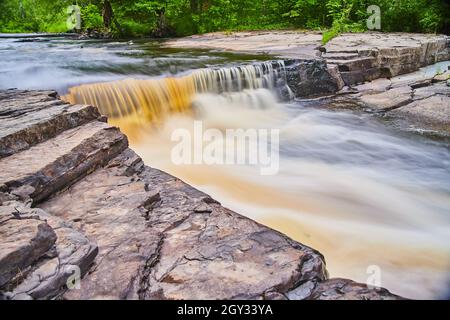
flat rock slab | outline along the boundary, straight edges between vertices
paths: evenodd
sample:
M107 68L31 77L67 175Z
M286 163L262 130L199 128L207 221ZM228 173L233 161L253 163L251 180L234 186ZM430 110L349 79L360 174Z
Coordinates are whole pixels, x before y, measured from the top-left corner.
M178 48L196 48L213 49L257 53L264 53L279 56L285 58L306 58L308 59L318 57L320 52L315 49L321 44L322 35L318 32L280 31L254 31L250 32L235 32L231 33L217 32L191 36L172 40L166 41L164 46Z
M376 287L368 287L367 285L358 283L347 279L335 278L337 279L332 279L319 283L312 289L311 294L307 299L314 300L402 300L403 298L392 294L385 289Z
M30 197L38 201L67 186L74 180L103 164L126 148L128 143L126 137L116 128L108 126L105 122L94 121L65 131L59 135L25 150L5 158L0 159L0 183L6 186L9 191L23 197Z
M67 129L73 128L88 122L99 118L100 116L97 109L91 106L80 105L74 106L69 105L56 98L57 94L53 91L45 91L7 90L5 91L0 91L0 158L16 153L53 137Z
M385 111L393 109L409 104L412 100L412 94L413 96L412 88L408 86L402 86L404 87L395 88L384 92L373 94L368 94L361 96L360 101L368 108L374 110L383 110Z
M389 116L401 119L407 119L411 126L415 127L416 129L429 130L445 131L450 133L450 91L449 89L446 95L436 94L427 98L415 101L389 113Z
M40 205L44 210L66 221L72 221L74 226L89 238L95 240L99 248L99 252L92 268L82 281L80 289L67 292L64 298L71 299L138 299L139 295L142 275L149 259L156 254L162 236L146 226L147 207L158 198L157 193L147 190L144 182L140 180L136 173L140 166L133 167L133 163L142 165L141 161L130 149L109 163L106 167L98 170L72 186L65 192Z
M25 271L31 264L36 262L40 257L52 247L56 240L56 235L52 228L44 221L36 219L21 219L17 217L18 213L13 207L7 206L0 206L0 215L1 219L0 226L0 288L14 278L18 274Z
M13 229L10 234L2 234L2 247L14 241L14 247L23 248L22 243L27 240L26 228L34 224L43 230L37 239L32 239L31 243L40 246L31 250L21 250L20 257L23 261L28 261L25 267L21 267L20 272L12 272L14 279L4 289L4 295L8 299L49 299L58 297L63 287L67 289L73 284L68 281L72 276L75 284L76 277L81 278L88 270L98 252L97 246L86 238L83 234L72 228L70 223L53 216L38 208L32 208L18 200L8 199L0 208L3 217L8 219L8 224L14 223ZM9 266L8 262L13 261L10 255L3 266Z

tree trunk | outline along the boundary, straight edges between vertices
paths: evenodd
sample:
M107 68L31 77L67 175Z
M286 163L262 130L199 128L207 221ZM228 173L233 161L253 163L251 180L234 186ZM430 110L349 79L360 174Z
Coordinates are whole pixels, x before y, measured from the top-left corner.
M113 12L111 4L109 0L104 0L103 5L102 13L103 19L103 23L105 28L109 29L111 27L113 16Z
M173 36L177 33L175 31L167 22L165 14L165 8L163 7L157 11L158 16L158 20L156 28L152 31L151 36L159 38Z

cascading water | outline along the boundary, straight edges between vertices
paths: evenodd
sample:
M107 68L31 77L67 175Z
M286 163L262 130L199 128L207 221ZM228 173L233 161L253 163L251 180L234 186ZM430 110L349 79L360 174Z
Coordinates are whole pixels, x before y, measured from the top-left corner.
M147 60L140 50L132 60L128 43L111 43L109 51L105 49L105 44L83 43L83 50L75 43L55 43L49 52L45 42L8 44L0 53L4 61L15 61L0 66L0 87L42 88L43 83L64 92L70 80L85 84L71 88L64 98L73 103L94 104L127 134L132 148L151 166L164 170L208 193L226 206L287 234L291 237L320 251L325 256L330 277L343 277L366 283L373 266L380 269L381 285L400 295L412 298L439 298L447 290L450 276L450 152L446 144L413 135L401 134L369 115L357 112L339 111L333 112L304 107L298 103L281 103L278 94L286 83L284 68L281 62L260 63L224 68L205 68L205 63L217 65L214 54L171 53L159 51ZM175 129L182 128L192 133L195 120L201 120L205 128L216 128L223 132L231 128L275 128L280 130L280 172L272 176L261 176L258 169L250 165L176 165L170 160L174 143L170 136ZM157 64L163 60L171 66L183 61L182 76L161 77L167 70ZM29 77L28 71L40 65L38 76ZM193 66L199 69L186 73ZM12 73L17 81L11 84ZM10 45L21 50L10 50ZM55 87L62 81L63 87Z
M232 67L200 69L184 76L142 80L132 79L104 83L88 84L70 88L68 94L62 99L74 104L91 104L97 106L102 114L115 118L120 118L138 116L144 116L147 121L156 121L172 113L189 111L195 95L202 93L213 93L218 94L263 88L272 89L282 87L288 88L286 84L284 61L273 61Z

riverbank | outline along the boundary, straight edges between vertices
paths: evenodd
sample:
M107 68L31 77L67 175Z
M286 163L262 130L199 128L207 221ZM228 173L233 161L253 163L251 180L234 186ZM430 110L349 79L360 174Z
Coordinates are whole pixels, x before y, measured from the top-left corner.
M81 35L77 33L0 33L0 39L14 39L18 38L23 39L28 38L32 39L33 38L47 38L62 37L77 38Z

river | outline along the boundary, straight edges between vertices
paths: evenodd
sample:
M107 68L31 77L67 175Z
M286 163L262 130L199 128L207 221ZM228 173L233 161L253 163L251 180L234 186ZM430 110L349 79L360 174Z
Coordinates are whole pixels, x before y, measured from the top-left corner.
M56 89L66 100L76 103L94 103L105 113L111 115L111 123L119 126L129 137L131 146L144 160L146 164L168 172L209 194L225 206L282 232L296 240L317 249L325 256L330 277L344 277L365 283L376 269L380 277L380 284L395 293L410 298L440 298L448 289L450 273L450 150L445 143L416 134L403 132L391 127L383 119L363 112L312 108L298 101L281 101L273 84L282 81L282 63L265 64L271 57L225 53L216 51L167 49L154 41L80 41L64 39L0 39L0 89ZM173 131L181 128L193 135L199 120L205 129L218 129L220 133L230 129L279 129L279 171L272 175L261 175L260 167L252 164L174 164L172 151L176 143L172 138ZM223 136L221 145L226 145L227 137ZM236 67L244 63L250 67Z

